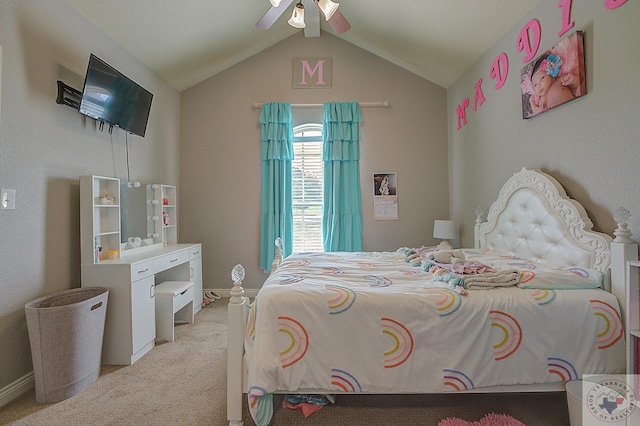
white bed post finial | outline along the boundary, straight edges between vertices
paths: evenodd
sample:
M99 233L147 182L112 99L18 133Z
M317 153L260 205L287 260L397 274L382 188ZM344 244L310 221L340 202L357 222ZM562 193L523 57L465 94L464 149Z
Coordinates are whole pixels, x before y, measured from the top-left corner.
M482 207L478 207L475 209L476 219L476 220L474 228L474 248L480 248L479 233L479 228L481 224L482 224L484 220L483 219L484 211Z
M244 297L244 291L242 287L242 281L245 275L245 270L242 265L238 264L232 269L231 275L233 282L233 287L230 291L230 304L238 304L242 303Z
M481 207L477 207L475 211L476 217L476 224L479 224L483 222L483 219L484 211Z
M281 237L277 237L275 240L275 246L276 246L274 258L272 262L272 265L271 272L274 272L282 261L283 256L282 253L282 241Z
M619 207L614 213L614 219L617 224L617 228L614 232L615 237L614 242L627 243L634 243L630 238L632 234L628 227L628 222L631 216L631 214L629 210L623 207Z

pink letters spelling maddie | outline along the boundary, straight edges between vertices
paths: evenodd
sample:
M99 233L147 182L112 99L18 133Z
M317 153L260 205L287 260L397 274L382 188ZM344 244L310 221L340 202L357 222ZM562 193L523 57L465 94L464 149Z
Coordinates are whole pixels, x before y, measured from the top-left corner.
M532 19L525 24L520 32L516 41L516 48L518 52L524 51L525 55L521 61L525 63L533 59L537 53L540 44L541 36L541 26L537 19ZM490 78L496 81L494 88L498 90L504 86L509 72L509 63L507 54L503 52L496 57L490 69ZM571 19L571 14L572 0L559 0L557 5L561 10L562 14L561 21L561 27L557 37L560 37L575 26ZM455 110L457 115L457 130L460 130L464 125L468 124L466 111L470 104L469 98L464 98L462 102L456 106ZM476 111L479 106L483 104L486 99L482 90L482 79L480 77L475 85L475 95L473 107L473 111ZM629 0L603 0L604 8L611 10L616 9L625 4Z

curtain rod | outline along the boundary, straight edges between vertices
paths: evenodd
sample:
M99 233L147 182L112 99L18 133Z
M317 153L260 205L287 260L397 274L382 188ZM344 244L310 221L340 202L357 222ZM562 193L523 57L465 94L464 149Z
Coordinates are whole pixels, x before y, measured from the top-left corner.
M365 108L376 107L389 108L390 106L389 101L382 101L378 102L359 102L360 107ZM291 108L314 108L323 107L323 104L291 104ZM255 102L253 104L253 109L260 109L265 103Z

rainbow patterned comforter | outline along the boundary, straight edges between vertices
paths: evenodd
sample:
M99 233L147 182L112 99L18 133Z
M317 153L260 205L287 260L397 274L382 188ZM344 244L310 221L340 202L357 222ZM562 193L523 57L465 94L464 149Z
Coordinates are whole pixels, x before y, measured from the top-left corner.
M289 256L266 281L251 307L245 339L249 405L254 415L260 396L279 391L322 390L329 393L431 393L466 390L488 386L543 383L573 380L587 374L624 373L625 357L622 323L617 300L612 294L600 289L563 290L513 287L471 291L464 297L422 268L409 265L402 254L391 252L368 252L364 253L318 253Z

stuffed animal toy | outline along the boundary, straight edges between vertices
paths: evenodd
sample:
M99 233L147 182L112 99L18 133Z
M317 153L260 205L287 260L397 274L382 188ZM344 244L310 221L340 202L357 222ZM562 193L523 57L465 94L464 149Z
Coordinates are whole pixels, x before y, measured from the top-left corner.
M427 254L427 258L434 261L438 263L449 264L455 264L460 263L465 261L464 254L459 250L437 250Z

